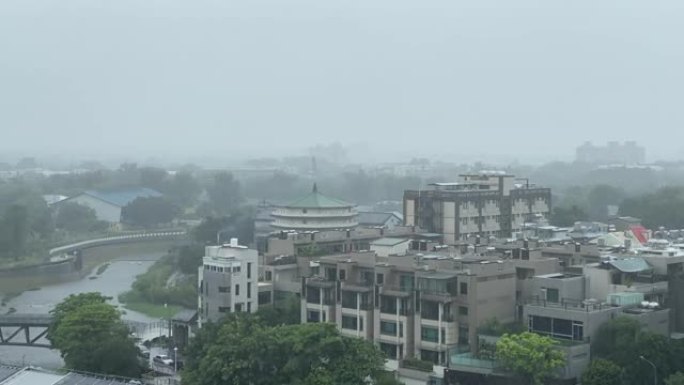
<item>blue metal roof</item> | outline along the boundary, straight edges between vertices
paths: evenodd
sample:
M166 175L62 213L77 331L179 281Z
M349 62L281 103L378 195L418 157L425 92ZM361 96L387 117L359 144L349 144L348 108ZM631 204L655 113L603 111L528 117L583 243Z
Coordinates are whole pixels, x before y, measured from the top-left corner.
M120 207L124 207L138 198L156 197L160 197L163 195L155 190L147 188L133 188L127 189L105 191L89 190L83 193L98 199L115 205Z
M651 270L651 268L646 261L642 258L627 258L625 259L612 260L607 263L611 264L614 267L622 272L627 273L632 273L646 271Z

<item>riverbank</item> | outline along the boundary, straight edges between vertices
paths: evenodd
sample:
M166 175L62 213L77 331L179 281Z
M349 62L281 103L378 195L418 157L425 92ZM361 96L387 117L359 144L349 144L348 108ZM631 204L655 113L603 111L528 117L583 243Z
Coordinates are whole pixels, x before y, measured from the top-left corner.
M165 253L175 245L173 241L165 240L159 241L125 244L109 245L86 249L82 253L82 266L80 271L73 272L69 274L42 274L15 276L7 276L0 279L0 298L16 296L27 290L69 282L77 281L91 274L95 268L109 262L115 261L121 259L129 259L160 252L160 250Z

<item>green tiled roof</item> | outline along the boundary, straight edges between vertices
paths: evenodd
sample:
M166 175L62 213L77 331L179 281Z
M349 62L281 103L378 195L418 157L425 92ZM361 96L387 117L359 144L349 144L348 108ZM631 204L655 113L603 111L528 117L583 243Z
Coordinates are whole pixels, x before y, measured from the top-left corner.
M314 183L313 191L308 195L284 206L290 208L349 208L355 205L334 198L328 197L318 192L316 185Z

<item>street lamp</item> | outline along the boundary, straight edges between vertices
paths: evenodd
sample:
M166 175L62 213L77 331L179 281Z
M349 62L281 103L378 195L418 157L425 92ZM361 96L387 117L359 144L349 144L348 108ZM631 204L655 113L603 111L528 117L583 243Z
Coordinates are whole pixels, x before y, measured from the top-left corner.
M650 361L643 356L639 356L640 359L648 363L653 367L654 375L654 385L657 385L657 369L654 363Z
M174 347L174 373L178 372L177 371L177 354L178 348L176 347Z

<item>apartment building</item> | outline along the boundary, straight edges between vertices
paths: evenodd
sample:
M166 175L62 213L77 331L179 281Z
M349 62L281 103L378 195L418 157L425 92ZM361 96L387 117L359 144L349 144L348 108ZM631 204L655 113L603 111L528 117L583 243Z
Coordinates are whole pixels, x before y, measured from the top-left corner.
M468 351L477 334L477 327L494 318L509 323L515 319L515 270L511 262L474 257L451 257L444 255L425 255L380 257L367 253L320 257L318 269L312 277L304 280L302 303L302 322L335 322L343 334L372 340L392 359L416 357L438 364L447 362L450 349Z
M526 223L549 214L551 205L551 190L529 184L527 180L523 183L517 183L515 176L501 172L484 171L480 173L461 175L461 181L453 183L432 183L424 190L405 190L404 195L404 221L407 226L419 226L430 232L443 234L445 244L452 244L475 236L496 237L509 237L514 233L523 230Z
M206 247L202 265L198 270L198 308L200 325L204 322L209 321L216 322L227 313L236 312L255 312L258 307L258 255L257 251L238 244L238 239L232 238L229 244Z

